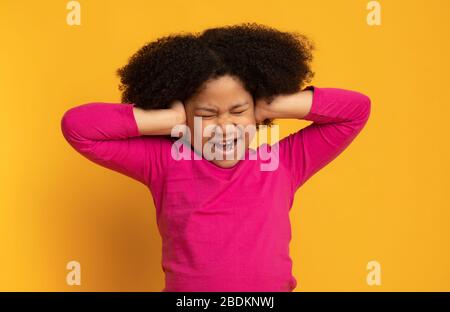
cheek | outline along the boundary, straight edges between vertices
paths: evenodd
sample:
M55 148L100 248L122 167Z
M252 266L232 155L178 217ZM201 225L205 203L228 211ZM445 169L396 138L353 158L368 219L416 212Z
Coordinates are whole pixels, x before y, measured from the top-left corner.
M213 134L212 134L210 130L215 124L214 122L207 120L202 120L201 134L199 131L198 136L199 136L197 139L202 141L203 145L207 142L209 141ZM209 127L208 128L208 129L205 128ZM205 135L205 137L202 136Z
M256 122L255 115L253 109L251 109L245 114L244 118L246 119L247 124L255 124Z
M246 115L244 119L242 120L241 124L245 127L251 126L251 129L255 130L253 134L252 131L248 132L245 133L245 145L248 147L253 139L257 132L256 127L256 120L254 115L252 111L252 114Z
M256 126L256 120L253 114L250 115L242 116L237 123L240 124L245 127L250 126Z

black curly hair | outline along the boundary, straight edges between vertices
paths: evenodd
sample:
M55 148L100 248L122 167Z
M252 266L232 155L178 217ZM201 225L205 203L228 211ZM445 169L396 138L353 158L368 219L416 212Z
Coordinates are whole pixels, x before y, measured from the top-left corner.
M305 83L309 83L314 75L310 66L314 44L304 35L297 32L283 32L265 25L253 23L244 23L237 25L211 28L199 33L181 33L169 35L148 43L131 56L127 65L118 69L116 73L120 78L119 90L122 91L122 103L134 103L138 108L149 109L168 108L173 101L178 100L183 102L201 91L207 81L227 74L239 78L245 88L255 100L264 98L270 101L275 96L281 94L291 94L300 91ZM262 124L271 125L273 120L266 120Z

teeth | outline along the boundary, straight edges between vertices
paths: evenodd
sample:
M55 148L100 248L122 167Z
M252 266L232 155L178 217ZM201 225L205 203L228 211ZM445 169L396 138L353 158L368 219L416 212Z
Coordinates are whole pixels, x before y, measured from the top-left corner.
M226 151L228 151L232 149L234 144L234 142L230 142L226 144L225 143L225 147Z
M224 142L226 143L219 142L215 142L216 147L221 149L222 150L227 151L231 151L234 147L235 142L234 144L235 139Z

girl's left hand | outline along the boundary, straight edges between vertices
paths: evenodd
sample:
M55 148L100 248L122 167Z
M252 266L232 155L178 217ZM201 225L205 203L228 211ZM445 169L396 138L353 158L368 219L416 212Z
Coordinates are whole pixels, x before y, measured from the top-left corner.
M262 124L266 119L272 119L270 104L273 100L273 99L274 98L270 99L263 98L261 99L256 100L255 105L255 109L254 111L256 123Z
M268 99L263 98L256 100L255 107L255 117L257 122L262 122L267 119L275 119L286 118L303 119L311 110L313 98L313 90L304 90L291 94L280 94L273 96Z

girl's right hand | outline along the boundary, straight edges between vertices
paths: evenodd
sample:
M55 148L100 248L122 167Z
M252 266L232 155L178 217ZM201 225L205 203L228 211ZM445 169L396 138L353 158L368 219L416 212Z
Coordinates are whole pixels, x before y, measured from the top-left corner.
M146 110L136 107L133 108L134 114L139 131L140 135L170 135L172 130L175 126L180 125L186 124L186 114L183 103L179 100L172 102L169 108L159 109L154 109Z

